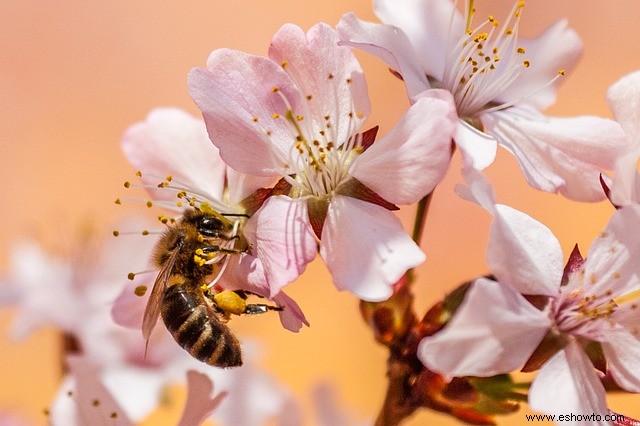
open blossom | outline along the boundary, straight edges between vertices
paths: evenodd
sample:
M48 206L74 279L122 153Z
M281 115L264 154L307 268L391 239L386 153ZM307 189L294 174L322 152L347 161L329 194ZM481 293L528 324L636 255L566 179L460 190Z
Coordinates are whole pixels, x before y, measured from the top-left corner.
M191 205L198 207L206 203L221 213L238 215L229 217L238 223L238 232L251 246L250 252L224 257L224 270L219 279L219 285L230 290L242 289L269 298L285 309L279 313L283 326L292 331L298 331L307 321L297 304L279 288L293 280L304 270L297 264L285 264L281 258L270 265L278 270L267 277L266 267L260 256L262 249L254 234L253 218L246 220L250 206L243 203L254 191L273 183L273 179L253 177L228 168L221 160L216 147L210 142L203 122L178 109L164 108L153 110L144 121L131 126L125 133L122 142L123 151L133 166L141 171L141 178L155 203L180 214ZM286 230L278 223L273 223L267 232L282 245L288 244ZM316 250L314 244L301 253L302 257L313 258ZM165 217L161 215L160 220L166 221Z
M557 352L543 364L530 389L528 401L534 410L555 414L565 412L607 414L605 390L583 346L586 342L596 342L601 346L610 375L622 388L631 392L640 392L640 343L638 339L640 282L637 272L637 260L640 255L640 234L628 231L640 222L640 206L632 205L617 211L603 232L592 244L586 261L573 255L564 271L560 244L548 228L528 216L505 205L496 204L487 181L477 172L468 173L469 187L461 191L464 196L480 204L494 216L486 261L498 282L483 277L474 282L456 313L442 331L424 339L419 346L418 356L428 368L449 376L489 376L511 371L524 365L545 336L557 342ZM535 308L523 295L542 296L547 301L542 309Z
M617 162L612 180L611 193L611 200L617 207L633 203L640 203L640 175L637 170L638 159L640 155L640 70L624 77L609 88L607 95L607 99L616 119L623 129L629 145L628 150L625 155L621 156Z
M515 156L529 184L535 188L549 192L559 192L569 198L581 201L595 201L603 198L598 179L601 168L612 169L617 158L625 149L624 139L618 125L612 121L596 117L553 118L542 115L539 111L555 102L557 86L563 75L574 66L581 53L582 44L575 32L567 27L566 21L559 21L534 40L519 39L519 24L525 3L518 0L503 23L491 16L476 27L472 23L473 9L467 1L464 17L450 0L374 0L375 13L385 25L360 21L352 12L344 16L337 28L343 44L359 48L380 57L404 80L409 97L414 102L424 90L434 87L448 90L454 96L459 123L455 141L465 164L482 170L494 161L497 143Z
M264 266L268 274L276 273L284 258L288 263L303 264L312 259L303 253L320 239L320 253L338 288L349 290L360 298L372 301L386 300L392 293L391 287L407 270L423 262L425 256L402 228L400 221L387 209L397 204L410 204L430 193L446 172L451 154L451 141L455 125L451 95L439 90L425 92L386 136L371 145L375 132L358 133L370 110L365 80L358 62L348 48L339 46L336 32L325 24L314 25L306 35L298 26L287 24L278 31L271 43L268 58L225 49L213 51L205 67L192 70L189 76L190 94L202 111L211 140L220 150L221 157L232 168L251 175L275 178L288 185L288 189L269 198L254 216L259 257L266 259ZM283 225L292 244L283 244L282 235L275 235L270 229Z

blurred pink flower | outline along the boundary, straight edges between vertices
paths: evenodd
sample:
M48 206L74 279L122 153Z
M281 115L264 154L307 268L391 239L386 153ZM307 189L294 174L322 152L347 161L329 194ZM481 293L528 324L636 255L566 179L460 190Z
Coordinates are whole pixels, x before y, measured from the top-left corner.
M590 360L581 347L581 342L592 341L601 343L610 374L621 387L631 392L640 392L640 344L637 333L640 290L640 279L637 274L637 259L640 254L640 234L628 231L640 222L640 205L628 206L616 212L603 232L592 244L587 259L571 265L563 281L563 257L560 245L549 229L525 214L494 201L494 196L486 179L478 171L467 171L468 188L461 188L460 195L481 205L494 216L486 260L497 282L482 277L475 281L455 315L442 331L424 339L419 346L419 358L431 369L449 376L489 376L514 370L523 365L548 333L559 338L564 347L543 365L530 389L529 402L534 410L550 413L575 412L607 413L604 389ZM533 305L523 295L545 296L548 302L541 311Z
M621 131L615 122L597 117L551 118L538 112L555 102L559 77L574 66L582 51L582 43L574 31L567 28L566 20L559 21L534 40L518 39L518 29L524 2L517 1L503 24L491 17L476 27L472 26L473 12L466 1L464 17L450 0L374 0L375 13L385 25L360 21L353 13L345 15L337 27L343 44L361 49L381 58L404 79L410 100L415 102L423 91L435 87L448 90L454 96L459 123L455 141L461 152L465 166L482 169L493 163L498 143L515 156L529 184L535 188L549 192L559 192L569 198L581 201L595 201L603 198L598 178L601 168L612 169L618 156L623 153L625 146Z
M84 357L72 356L67 359L70 372L54 401L50 415L50 421L53 426L94 425L109 425L126 426L135 424L127 415L126 411L119 403L105 384L106 377L101 371L99 367ZM187 397L179 426L196 426L201 424L210 416L228 394L221 392L213 397L213 384L210 378L204 374L193 371L187 371ZM127 389L128 396L134 399L138 399L134 389ZM117 393L122 394L123 390L118 388Z
M202 111L211 140L219 149L223 159L230 167L250 175L281 179L292 188L284 194L270 197L255 215L258 257L264 261L265 272L283 286L288 282L278 276L291 265L301 269L312 259L311 250L315 250L317 236L320 240L320 253L338 288L349 290L361 299L375 301L386 300L392 293L391 287L407 270L423 262L425 256L402 228L400 221L387 209L396 204L410 204L430 193L443 177L451 157L451 140L455 126L451 94L436 90L425 92L386 136L371 145L371 132L357 133L371 110L365 80L356 58L348 48L338 46L338 37L334 30L325 24L317 24L306 34L297 26L288 23L278 31L271 42L268 58L225 49L215 50L209 58L206 67L192 70L189 76L190 94Z
M203 122L178 109L164 108L153 110L145 121L134 124L125 133L122 140L122 149L131 164L142 172L141 179L156 204L180 213L184 210L182 203L188 208L188 200L194 201L196 206L207 203L221 213L246 214L246 207L239 203L259 189L274 183L272 178L260 178L240 173L227 167L221 160L216 147L211 144ZM226 260L226 268L219 281L222 286L230 290L243 289L270 299L285 309L279 313L283 326L296 333L307 321L296 302L279 289L285 284L294 280L303 270L295 265L287 265L280 258L274 259L269 257L266 264L262 253L272 253L269 249L263 250L255 235L254 217L247 219L238 217L241 232L252 247L251 253L229 256ZM273 222L270 230L278 244L286 244L283 222ZM267 264L274 266L282 283L275 284L267 278ZM301 255L311 258L315 256L315 243ZM123 316L132 310L128 307L123 307ZM171 176L171 182L164 182L166 176ZM165 184L157 185L161 179Z

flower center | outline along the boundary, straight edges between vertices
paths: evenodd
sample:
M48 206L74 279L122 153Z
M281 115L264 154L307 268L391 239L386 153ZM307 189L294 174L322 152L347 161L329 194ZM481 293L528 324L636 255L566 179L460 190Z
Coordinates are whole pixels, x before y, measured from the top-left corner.
M597 340L602 330L602 320L609 321L610 316L624 305L630 303L630 309L638 309L637 299L640 297L640 290L636 290L616 297L612 297L614 291L608 290L603 294L599 295L593 294L588 294L582 289L578 289L571 292L566 295L562 295L556 302L554 311L556 323L560 331L575 335L579 335L592 340Z
M318 117L310 125L305 127L301 126L305 116L295 114L285 96L275 87L273 91L279 94L287 107L285 115L274 114L272 118L286 120L290 128L292 138L296 141L292 145L284 164L282 175L294 187L293 196L298 197L308 196L323 197L331 196L336 188L348 178L350 166L355 158L363 151L361 134L355 134L359 125L356 121L357 114L352 111L348 113L348 117L333 117L329 115ZM344 133L337 126L346 124L347 128L347 141L339 140Z
M473 15L475 11L473 5L474 1L470 0L465 7L466 26L465 33L452 48L448 49L449 53L445 59L443 86L453 94L460 117L472 123L481 110L495 110L507 108L517 102L497 105L495 101L517 78L531 66L531 61L525 58L526 50L518 44L518 34L520 18L525 4L524 0L516 2L505 23L501 25L493 16L489 16L486 20L476 27L472 28ZM560 76L564 74L564 70L559 70L557 75L549 82L535 91L538 91L552 83Z

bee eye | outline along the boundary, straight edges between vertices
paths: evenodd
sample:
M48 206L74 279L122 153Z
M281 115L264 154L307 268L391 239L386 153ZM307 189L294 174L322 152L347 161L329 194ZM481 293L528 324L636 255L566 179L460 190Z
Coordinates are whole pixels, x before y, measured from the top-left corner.
M210 217L202 217L199 222L198 231L202 234L206 236L210 236L214 237L218 235L223 226L222 222L219 219Z

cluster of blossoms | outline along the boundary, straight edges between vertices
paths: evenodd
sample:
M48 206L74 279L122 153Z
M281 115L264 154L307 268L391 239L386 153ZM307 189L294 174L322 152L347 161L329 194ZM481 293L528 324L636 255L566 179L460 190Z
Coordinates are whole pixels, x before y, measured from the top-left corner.
M172 211L177 216L157 218L171 230L187 211L214 211L231 224L232 232L209 256L203 250L188 253L195 269L208 265L214 270L201 291L237 291L257 295L276 304L283 327L296 333L309 324L299 305L283 291L319 253L337 289L349 291L362 301L362 314L375 331L377 340L389 347L389 390L377 424L396 424L420 407L430 407L476 423L492 423L494 414L511 412L524 396L533 410L549 414L582 413L609 414L604 385L640 393L640 266L640 234L632 231L640 221L640 179L636 168L640 152L640 72L627 76L610 88L608 98L616 120L587 116L555 119L539 112L554 102L559 82L574 66L583 49L578 35L561 20L530 41L517 37L525 2L517 1L502 23L492 17L475 26L473 0L465 2L463 14L452 0L373 0L380 23L364 22L349 12L334 29L322 22L305 31L286 23L272 38L267 58L227 49L213 51L203 68L194 68L188 75L188 91L202 113L203 121L175 108L157 109L126 131L121 146L152 200L146 203ZM119 340L125 329L93 328L87 317L102 315L106 305L117 323L133 329L144 327L144 311L154 296L128 284L118 297L101 284L102 294L87 312L77 312L72 298L60 322L53 311L47 318L81 342L84 358L69 358L71 376L62 391L73 394L91 388L102 396L103 408L126 423L144 417L157 403L157 389L189 370L189 394L182 424L197 424L212 412L225 417L224 401L247 396L250 388L232 389L250 381L245 368L232 380L233 369L223 371L200 365L176 345L162 326L151 335L146 358L144 340ZM431 194L444 177L456 150L460 152L466 184L456 190L461 197L481 206L493 216L487 253L490 274L460 287L418 321L412 305L413 269L426 260L416 238L407 233L393 212L400 205L419 204L416 227L421 229ZM576 247L565 266L559 242L545 225L511 207L497 203L490 183L482 173L495 159L498 144L514 155L528 183L535 189L559 194L576 201L610 200L616 211L584 259ZM378 139L377 127L363 127L371 111L365 76L351 49L361 49L382 59L405 84L410 105L393 129ZM141 364L167 373L152 376L146 386L154 391L154 400L123 397L115 389L132 389L124 372L135 372L137 384L146 373L137 370ZM525 396L504 374L518 370L539 371ZM257 424L288 405L284 390L248 423ZM151 249L128 248L145 262ZM90 416L91 408L79 402L78 416ZM211 380L226 393L211 397ZM97 345L97 332L109 340ZM49 311L33 306L40 316ZM76 277L63 282L86 282ZM602 419L592 424L612 424Z

